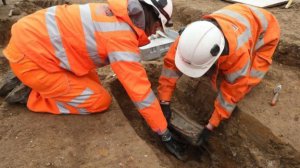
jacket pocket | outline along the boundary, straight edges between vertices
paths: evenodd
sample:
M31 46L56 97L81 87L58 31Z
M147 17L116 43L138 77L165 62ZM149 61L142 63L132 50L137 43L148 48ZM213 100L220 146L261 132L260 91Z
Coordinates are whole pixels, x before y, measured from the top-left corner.
M12 63L17 63L21 61L24 57L25 55L18 49L14 43L15 42L10 41L6 48L4 49L3 53L6 58Z

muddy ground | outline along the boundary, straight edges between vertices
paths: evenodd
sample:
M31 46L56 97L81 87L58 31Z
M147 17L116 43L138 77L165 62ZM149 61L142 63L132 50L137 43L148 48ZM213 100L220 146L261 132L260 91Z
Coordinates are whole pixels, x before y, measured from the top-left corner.
M179 161L167 153L156 135L152 133L138 113L122 87L108 67L99 70L100 77L105 87L110 91L114 98L111 108L102 114L83 116L61 116L45 114L37 114L29 112L24 105L9 105L0 98L0 167L115 167L249 167L300 167L300 136L299 132L300 126L300 70L300 32L298 27L300 23L300 0L296 0L290 9L283 9L282 6L268 9L275 14L282 29L280 45L275 53L273 66L261 84L254 89L244 100L240 102L231 119L225 122L215 131L207 145L202 149L189 148L189 159L185 162ZM179 82L172 102L172 107L184 111L190 118L203 125L209 117L213 109L213 103L216 93L210 88L209 80L205 78L193 79L183 76ZM174 0L174 17L175 29L194 21L201 15L209 13L229 4L218 0ZM18 4L22 14L10 17L6 16L16 0L8 1L9 6L0 6L0 51L7 43L10 37L9 28L19 18L45 6L45 4L38 6L30 3ZM144 64L153 88L156 92L157 81L163 61L159 60L145 63ZM282 84L283 88L276 106L272 107L269 103L272 97L272 90L278 83ZM6 61L0 56L0 75L4 74L8 69ZM46 6L52 4L46 2Z

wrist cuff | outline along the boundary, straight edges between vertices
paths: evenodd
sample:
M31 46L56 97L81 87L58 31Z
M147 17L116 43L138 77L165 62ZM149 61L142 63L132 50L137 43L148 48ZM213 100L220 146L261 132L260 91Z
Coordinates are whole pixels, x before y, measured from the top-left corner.
M160 103L161 104L169 105L170 103L170 101L165 101L161 100Z
M165 142L168 141L172 140L171 139L171 132L168 130L166 130L165 133L164 132L161 136L161 140Z

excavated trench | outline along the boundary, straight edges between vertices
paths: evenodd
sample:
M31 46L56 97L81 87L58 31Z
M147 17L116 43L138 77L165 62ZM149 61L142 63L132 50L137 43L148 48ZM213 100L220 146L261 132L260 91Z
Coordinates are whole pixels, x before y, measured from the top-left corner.
M300 167L299 156L299 151L289 144L284 142L265 125L256 118L244 111L242 111L247 109L238 107L233 113L230 121L226 121L212 135L208 144L206 144L201 148L189 147L188 152L189 160L185 163L175 160L172 162L181 167L191 167L188 163L192 162L194 166L225 167ZM209 79L204 78L198 79L192 79L184 76L179 80L172 102L172 107L179 110L184 113L190 118L198 123L203 124L207 121L213 110L213 102L217 94L211 89ZM157 151L163 147L151 132L149 128L141 117L137 115L138 112L126 93L119 81L115 80L110 85L113 96L117 99L118 103L128 120L139 136L156 150L157 155L159 155L163 164L164 158L168 158L172 157L164 151ZM162 66L160 61L152 61L154 62L144 64L146 70L154 91L156 92L158 79ZM273 71L264 79L268 82L276 70L271 70ZM167 154L161 157L161 153ZM264 86L259 86L260 88Z
M210 167L300 167L299 138L298 127L299 129L299 95L295 94L300 92L300 75L299 71L300 63L300 55L299 38L295 32L284 31L287 29L293 29L294 24L291 23L291 27L287 27L284 23L282 30L284 35L288 33L291 38L282 38L273 58L273 65L261 84L256 87L238 106L233 113L230 120L224 122L214 133L211 137L209 143L205 145L202 149L197 149L193 147L189 151L189 157L195 165L200 166L207 165ZM178 81L172 102L172 107L184 113L193 120L201 124L205 124L209 118L214 108L213 106L217 93L212 90L209 79L205 78L193 79L184 76ZM143 121L141 117L136 116L137 111L129 99L119 82L116 81L111 84L113 95L118 98L118 102L128 120L131 124L139 136L154 147L160 147L149 133L149 129ZM212 7L206 10L200 8L201 4L192 7L181 1L177 1L173 19L176 29L198 19L199 15L207 14L216 7ZM162 65L162 60L145 63L144 64L146 70L154 91L156 92L158 79ZM279 103L275 107L271 107L269 103L272 96L273 87L280 82L284 87ZM272 11L278 14L279 23L284 17L278 11ZM300 8L297 3L292 9L296 11ZM173 161L183 167L190 167L185 164ZM225 6L222 4L217 4L216 6ZM291 96L295 99L287 98Z
M187 150L188 159L185 163L176 159L168 153L166 151L155 134L154 135L141 116L137 115L138 113L135 106L130 100L124 89L121 84L118 80L114 80L110 85L110 89L114 97L116 97L118 103L124 114L138 135L151 146L153 146L153 149L158 156L163 165L165 164L165 160L170 159L172 160L173 165L164 165L167 167L171 167L173 166L180 167L240 167L245 166L243 162L237 162L234 157L228 154L225 149L222 150L225 146L218 140L220 135L214 135L211 139L211 143L214 145L207 144L200 148L190 146ZM205 123L206 119L209 117L209 113L205 113L204 111L199 111L201 104L198 104L196 100L194 105L190 100L191 93L181 93L180 91L176 91L172 105L172 107L185 112L191 118L200 123ZM157 81L160 74L162 65L160 61L152 61L154 62L144 64L146 70L153 89L155 93L158 85ZM207 98L211 99L211 102L213 102L214 94L209 94ZM207 107L206 105L205 110L209 111L213 107ZM183 99L178 100L179 96ZM182 97L181 95L186 95Z

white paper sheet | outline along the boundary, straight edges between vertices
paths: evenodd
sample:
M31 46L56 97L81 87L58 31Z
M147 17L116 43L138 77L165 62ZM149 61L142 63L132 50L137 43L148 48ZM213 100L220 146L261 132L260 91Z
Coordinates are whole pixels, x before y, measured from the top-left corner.
M225 0L229 2L234 2L246 4L258 7L262 7L261 8L274 6L286 3L289 1L287 0Z

